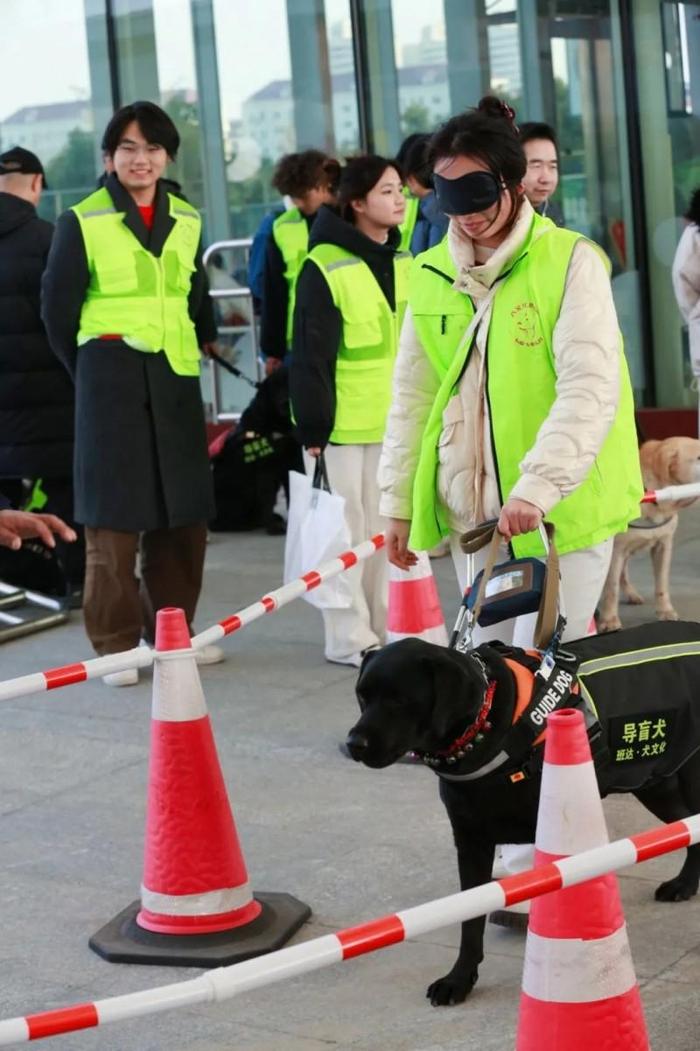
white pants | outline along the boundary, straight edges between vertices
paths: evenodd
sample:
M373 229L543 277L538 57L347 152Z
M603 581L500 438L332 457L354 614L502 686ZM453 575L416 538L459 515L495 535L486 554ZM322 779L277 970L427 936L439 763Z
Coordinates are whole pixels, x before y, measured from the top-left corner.
M580 638L586 635L605 582L612 555L613 537L595 546L560 556L561 595L567 622L563 640ZM537 613L529 614L485 628L476 627L473 638L475 645L496 639L523 648L532 648ZM502 844L501 859L507 874L520 872L534 866L534 846L530 844ZM462 593L471 582L468 576L468 559L459 546L459 533L451 533L450 540L453 560ZM484 548L474 556L475 574L483 568L489 548ZM505 555L497 561L505 561L509 556Z
M352 589L352 606L346 609L323 611L325 635L325 656L331 660L344 660L369 647L384 644L385 638L388 596L388 581L387 562L384 552L380 552L344 573ZM385 526L379 514L379 491L376 479L381 448L380 444L360 445L329 445L323 450L331 489L345 499L345 514L353 546L384 530ZM306 470L313 472L314 460L305 453Z

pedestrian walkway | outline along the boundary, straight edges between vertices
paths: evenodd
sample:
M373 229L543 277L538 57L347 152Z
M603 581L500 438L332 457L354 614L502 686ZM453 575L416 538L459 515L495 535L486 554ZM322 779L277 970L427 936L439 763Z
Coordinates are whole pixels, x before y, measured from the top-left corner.
M253 887L261 890L282 888L310 904L314 915L296 939L310 938L457 890L456 856L433 773L406 764L375 772L345 760L336 747L356 718L355 670L323 663L320 614L301 600L224 640L228 662L199 669ZM3 974L0 1015L6 1017L181 980L199 972L183 969L108 965L87 948L88 937L138 894L142 865L151 681L150 669L138 687L114 691L96 681L4 703L0 733L0 965ZM513 1046L525 939L495 927L487 933L487 956L475 991L463 1007L434 1009L423 996L428 983L453 965L459 931L450 929L212 1007L199 1007L54 1039L49 1046L61 1051L326 1051L330 1048L378 1051L506 1051ZM657 1051L696 1051L700 1012L700 901L666 906L653 901L654 886L679 868L677 857L646 863L621 878L622 897L652 1045ZM282 540L260 534L218 535L209 544L205 585L197 627L201 629L260 597L281 582ZM2 678L90 657L80 622L0 647ZM672 577L672 599L682 617L700 619L700 512L692 508L680 521ZM604 803L613 839L650 826L649 815L632 799L616 797ZM433 562L449 627L459 602L449 558ZM639 559L631 572L640 591L652 598L650 567ZM653 605L622 609L629 626L653 615Z

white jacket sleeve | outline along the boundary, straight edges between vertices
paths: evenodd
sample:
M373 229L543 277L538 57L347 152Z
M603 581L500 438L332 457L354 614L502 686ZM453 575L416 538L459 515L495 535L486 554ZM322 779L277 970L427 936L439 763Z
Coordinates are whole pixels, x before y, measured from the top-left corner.
M700 320L700 230L693 224L685 228L675 254L672 271L673 288L680 312L687 323Z
M559 317L553 335L553 348L556 372L556 398L537 435L534 445L520 464L521 476L509 495L531 502L546 513L583 482L602 446L615 417L618 402L620 379L619 359L621 338L608 273L597 249L583 240L574 247Z
M423 431L440 386L439 377L424 351L416 332L411 313L407 310L403 324L394 372L392 398L378 471L378 483L380 491L380 515L411 521L413 483L420 453Z

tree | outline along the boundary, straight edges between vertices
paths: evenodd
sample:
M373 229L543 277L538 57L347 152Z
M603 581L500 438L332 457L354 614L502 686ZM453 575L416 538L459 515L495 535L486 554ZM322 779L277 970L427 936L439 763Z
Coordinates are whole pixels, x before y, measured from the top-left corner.
M51 190L94 188L97 179L94 134L77 127L70 131L65 147L46 164L46 177Z
M184 92L175 92L162 107L176 125L181 140L176 162L169 167L166 175L180 183L187 198L196 208L204 207L204 194L201 149L201 134L197 103L187 101Z
M416 133L428 132L432 130L434 123L431 119L428 109L420 103L415 102L408 105L401 115L401 129L404 136Z

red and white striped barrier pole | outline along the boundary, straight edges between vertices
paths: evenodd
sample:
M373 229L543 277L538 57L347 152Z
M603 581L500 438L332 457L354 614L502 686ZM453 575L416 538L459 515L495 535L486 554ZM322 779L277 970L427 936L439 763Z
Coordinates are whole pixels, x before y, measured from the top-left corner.
M146 667L153 663L154 655L150 647L140 646L131 650L74 663L0 682L0 701L33 693L46 691L82 682L126 669Z
M191 641L193 649L200 648L242 628L268 613L274 612L319 585L373 555L384 546L384 534L378 534L305 575L263 596L260 600L193 637ZM100 657L10 679L0 683L0 701L71 685L126 669L150 666L154 660L154 651L149 647L141 646L131 650Z
M666 825L531 869L457 894L442 898L228 967L211 970L194 979L144 991L0 1021L0 1046L12 1045L196 1004L222 1001L252 989L262 987L396 944L454 923L458 923L527 900L580 883L700 842L700 813L679 821Z
M692 499L700 497L700 482L694 482L685 484L668 486L660 489L645 492L641 502L644 503L657 503L665 501L676 501L688 499Z
M385 543L384 534L379 534L322 565L319 569L309 572L262 597L259 601L192 637L192 645L195 650L215 642L226 636L235 632L267 614L277 610L335 576L375 554Z

